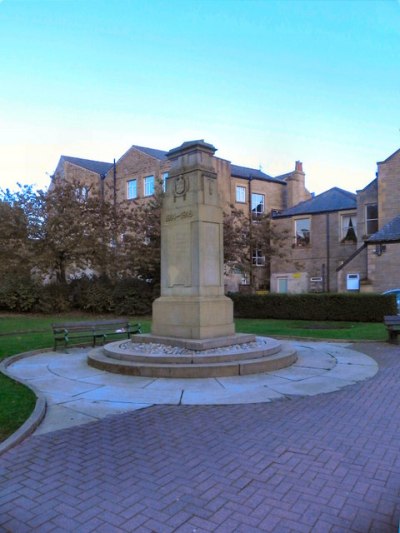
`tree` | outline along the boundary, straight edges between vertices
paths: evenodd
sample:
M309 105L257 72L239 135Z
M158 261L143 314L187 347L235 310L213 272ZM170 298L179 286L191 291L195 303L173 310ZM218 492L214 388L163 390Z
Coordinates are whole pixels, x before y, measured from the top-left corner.
M260 215L253 219L241 210L231 206L229 212L224 214L224 255L225 273L228 275L235 271L240 271L249 278L252 286L261 285L269 287L270 263L272 257L284 257L283 244L288 237L288 231L278 231L269 214Z

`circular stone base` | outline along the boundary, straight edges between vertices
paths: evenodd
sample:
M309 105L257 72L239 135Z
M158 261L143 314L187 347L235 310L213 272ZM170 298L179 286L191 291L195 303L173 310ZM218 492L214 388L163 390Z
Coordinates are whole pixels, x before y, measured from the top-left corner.
M148 338L143 342L126 340L111 343L102 348L97 348L91 351L88 356L88 365L114 373L150 377L191 378L203 378L253 374L277 370L291 365L297 360L297 353L295 348L268 337L257 337L249 342L235 342L235 337L232 344L205 350L196 350L185 348L182 343L178 346L154 342L150 342Z

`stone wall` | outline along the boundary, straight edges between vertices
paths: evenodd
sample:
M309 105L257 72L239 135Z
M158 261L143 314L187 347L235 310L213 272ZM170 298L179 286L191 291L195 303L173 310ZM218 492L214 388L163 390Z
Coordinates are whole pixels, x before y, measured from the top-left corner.
M343 262L357 250L357 243L347 242L343 244L341 233L341 216L348 211L335 212L275 219L275 223L280 231L287 231L289 236L282 250L284 258L274 257L271 263L271 269L273 273L271 287L271 292L278 292L277 279L288 273L297 292L307 292L311 290L323 290L333 292L339 291L338 276L336 270ZM302 247L295 245L295 220L304 218L311 218L310 244ZM322 281L311 281L311 278L322 278ZM293 274L299 275L293 279Z
M374 292L382 292L391 289L400 288L400 243L388 243L384 245L384 251L377 252L375 245L368 245L368 275L373 287Z
M400 214L400 149L384 162L378 163L378 203L379 227L380 229L387 223Z

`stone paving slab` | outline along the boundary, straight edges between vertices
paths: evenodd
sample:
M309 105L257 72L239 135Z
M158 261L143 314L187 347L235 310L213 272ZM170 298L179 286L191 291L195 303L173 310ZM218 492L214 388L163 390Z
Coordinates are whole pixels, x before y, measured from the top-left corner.
M108 417L89 423L33 436L0 457L0 533L47 532L153 532L200 533L204 532L345 533L394 533L398 531L400 512L400 350L398 346L371 343L360 346L360 350L373 356L379 363L379 372L372 377L331 393L263 403L220 405L160 405Z
M66 353L49 352L18 360L8 367L8 372L17 379L23 379L45 395L51 409L37 432L43 433L75 424L81 424L113 414L137 409L156 404L222 405L236 403L263 403L295 395L312 395L331 392L372 376L377 372L378 366L372 358L354 351L346 344L300 342L294 343L298 352L298 360L293 366L273 372L240 376L199 379L175 379L138 377L113 374L90 367L86 364L87 349L72 348Z

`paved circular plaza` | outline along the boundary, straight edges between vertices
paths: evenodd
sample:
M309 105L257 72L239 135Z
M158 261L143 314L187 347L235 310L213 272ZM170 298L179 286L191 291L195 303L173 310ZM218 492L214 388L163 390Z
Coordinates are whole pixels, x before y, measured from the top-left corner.
M49 402L49 416L35 434L0 456L0 532L7 532L171 532L270 532L283 533L306 532L366 532L387 533L397 531L400 511L400 350L398 346L376 343L368 343L351 347L326 343L301 343L300 357L296 367L268 376L276 380L260 387L274 392L274 397L237 395L233 403L220 400L220 405L199 405L201 397L205 404L207 380L191 389L181 382L179 398L165 381L142 383L142 394L132 403L123 384L127 377L109 376L111 380L121 379L120 384L100 381L101 372L88 375L83 352L72 350L70 354L43 354L22 360L9 368L45 393ZM64 429L56 430L57 423L46 426L56 409L65 410ZM126 412L106 417L105 404L114 402L113 394L107 396L107 390L125 392L107 414ZM328 358L318 367L305 361L319 358L314 350L323 346ZM81 410L86 401L94 409L90 412ZM158 394L164 405L153 405ZM229 393L233 399L235 386L232 381ZM154 387L151 398L145 394ZM62 388L69 381L69 390Z

